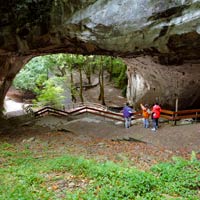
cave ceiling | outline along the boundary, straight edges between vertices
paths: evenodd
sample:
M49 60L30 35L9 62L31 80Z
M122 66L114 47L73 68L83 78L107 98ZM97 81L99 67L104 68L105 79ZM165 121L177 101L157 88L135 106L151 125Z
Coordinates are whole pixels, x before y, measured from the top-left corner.
M92 0L88 1L80 0L48 0L44 1L40 0L20 0L14 1L8 0L6 1L1 1L0 8L0 55L15 55L20 56L33 55L37 55L62 52L68 53L97 54L111 55L125 57L135 57L143 55L159 56L161 62L168 63L181 62L184 60L200 60L200 0L173 0L175 1L161 0L112 0L108 1L102 0Z

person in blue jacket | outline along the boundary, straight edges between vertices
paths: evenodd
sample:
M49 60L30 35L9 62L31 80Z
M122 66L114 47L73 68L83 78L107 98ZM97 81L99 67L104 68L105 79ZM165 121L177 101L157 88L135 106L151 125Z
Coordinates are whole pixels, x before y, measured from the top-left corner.
M125 128L129 128L131 125L131 116L133 115L133 111L131 107L130 108L129 103L126 103L126 104L123 109L123 115L125 122Z

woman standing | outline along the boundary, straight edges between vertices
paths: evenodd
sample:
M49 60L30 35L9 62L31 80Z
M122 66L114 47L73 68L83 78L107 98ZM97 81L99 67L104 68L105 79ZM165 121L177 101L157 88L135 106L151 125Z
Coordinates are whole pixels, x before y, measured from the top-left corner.
M160 117L161 108L158 103L155 103L154 107L153 105L152 114L153 126L152 131L156 131L158 128L158 121Z

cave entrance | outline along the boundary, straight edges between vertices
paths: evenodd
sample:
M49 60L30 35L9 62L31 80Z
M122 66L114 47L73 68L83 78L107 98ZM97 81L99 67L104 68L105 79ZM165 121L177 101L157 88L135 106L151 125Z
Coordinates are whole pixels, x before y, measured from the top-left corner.
M50 106L61 109L69 104L79 102L92 102L102 104L111 107L122 107L126 100L126 92L127 80L126 73L127 67L122 59L109 56L101 56L93 55L87 56L72 54L64 54L60 53L58 54L54 54L35 57L25 64L23 68L18 73L13 81L12 85L8 91L4 103L6 110L10 112L15 111L15 115L16 114L21 112L16 112L23 109L23 105L32 104L37 107Z

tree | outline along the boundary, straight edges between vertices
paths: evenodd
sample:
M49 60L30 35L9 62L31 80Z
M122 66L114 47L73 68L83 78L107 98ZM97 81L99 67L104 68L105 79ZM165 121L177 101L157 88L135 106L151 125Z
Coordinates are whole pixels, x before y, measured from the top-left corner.
M39 96L42 91L45 87L44 88L44 83L45 81L54 77L67 77L68 71L72 72L73 65L74 61L74 55L68 54L52 54L54 55L49 55L36 57L32 59L29 63L27 63L17 76L14 81L14 86L19 89L23 90L27 90L31 91L35 93L37 90L37 95ZM70 87L71 89L72 98L75 99L75 91L73 83L72 82ZM68 86L64 85L61 87L65 88ZM66 85L66 80L65 83Z
M61 79L57 78L47 79L43 84L43 88L42 89L38 88L35 89L35 91L38 95L36 99L36 100L32 101L36 104L40 106L51 106L57 108L62 108L63 106L63 102L65 98L63 94L64 91L62 87L61 86Z
M109 57L104 57L105 67L106 68L108 73L109 73L109 80L111 83L113 76L112 78L113 73L114 63L115 59L111 56L107 56Z
M106 105L105 103L104 88L104 67L103 58L101 55L100 59L99 74L100 91L99 98L97 99L101 100L102 105Z
M74 84L73 69L75 67L75 63L74 59L75 59L74 55L70 54L67 58L66 60L68 68L70 75L70 90L71 94L72 102L76 102L76 88Z
M87 79L88 85L91 85L91 81L92 67L93 56L86 56L85 59L84 66L83 64L83 69Z
M44 81L48 79L48 65L46 65L43 57L41 56L34 58L24 66L25 67L21 69L20 73L18 73L13 83L15 87L19 89L24 90L34 91L35 87L36 87L37 81L38 79L42 79L42 81Z
M82 71L82 67L85 62L85 58L84 57L80 55L76 55L76 59L75 63L76 61L76 66L78 67L79 75L80 84L79 93L80 99L82 103L84 102L83 93L83 84Z
M95 55L88 56L68 54L55 54L51 55L41 56L34 58L28 63L25 66L17 76L14 81L14 85L19 89L25 90L29 90L35 92L37 91L37 96L44 93L42 91L48 87L44 84L47 80L56 77L64 78L69 77L69 81L67 86L66 78L60 86L65 92L67 87L68 89L69 87L71 96L70 97L73 102L76 102L77 90L74 83L74 71L77 70L79 74L79 94L81 102L84 102L83 93L83 71L87 79L87 83L91 86L91 80L92 74L98 70L99 82L100 88L99 95L99 99L103 105L105 105L104 82L104 73L106 70L109 74L109 81L114 81L116 87L123 89L124 92L127 84L126 71L126 67L121 59L112 57L100 56L93 56ZM50 86L53 87L53 84Z

